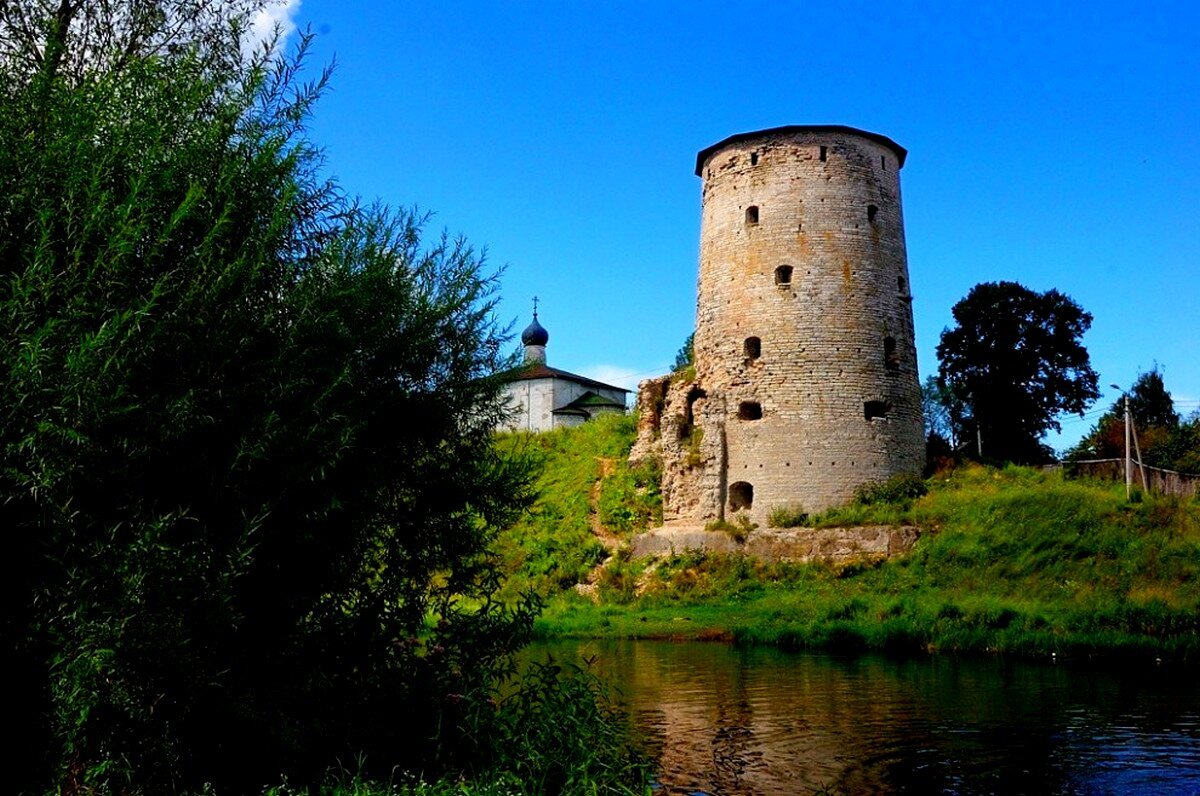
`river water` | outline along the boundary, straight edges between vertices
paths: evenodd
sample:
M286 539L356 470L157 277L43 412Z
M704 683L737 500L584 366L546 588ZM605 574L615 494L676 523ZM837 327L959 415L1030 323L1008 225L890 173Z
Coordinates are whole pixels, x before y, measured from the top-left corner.
M722 796L817 793L937 793L1200 794L1200 673L1147 666L1117 670L1072 665L944 656L902 658L794 653L699 642L603 641L543 643L530 650L534 659L591 660L590 668L615 685L659 763L659 794L710 794Z

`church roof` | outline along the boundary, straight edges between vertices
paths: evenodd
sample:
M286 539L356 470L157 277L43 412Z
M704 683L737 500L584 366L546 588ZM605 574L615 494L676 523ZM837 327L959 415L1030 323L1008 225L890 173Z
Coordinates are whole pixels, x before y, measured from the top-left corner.
M552 411L556 414L576 414L584 410L584 407L594 408L609 407L624 409L624 403L602 396L592 391L589 391L567 404Z
M586 419L590 418L590 414L585 410L575 407L572 405L569 405L552 410L552 414L559 415L568 415L582 417Z
M627 394L629 390L545 365L546 364L537 363L520 368L513 373L513 381L521 381L548 378L569 380L588 387L619 391Z

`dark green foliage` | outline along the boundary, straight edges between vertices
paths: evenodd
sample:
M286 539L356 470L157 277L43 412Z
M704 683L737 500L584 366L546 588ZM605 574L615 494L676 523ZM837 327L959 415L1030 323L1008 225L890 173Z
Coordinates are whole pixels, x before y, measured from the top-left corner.
M732 521L721 519L710 521L705 526L705 531L725 533L738 544L744 544L751 533L757 529L757 524L753 523L745 513L739 513L734 516Z
M694 341L695 333L693 332L688 336L680 350L676 354L672 368L674 372L681 372L693 366L694 364Z
M1200 474L1200 411L1196 411L1186 421L1181 423L1173 435L1173 445L1172 468L1181 472L1196 474Z
M1081 414L1098 395L1096 375L1081 340L1093 317L1067 296L1053 289L1040 294L1011 281L976 285L952 310L957 326L943 331L937 350L939 361L939 380L965 408L965 416L955 422L957 439L971 441L981 431L984 456L994 461L1039 462L1051 457L1040 440L1047 430L1060 428L1056 416L1063 412Z
M500 660L526 637L534 606L495 603L498 574L486 552L495 527L510 523L529 495L527 468L497 454L491 432L501 415L502 338L491 319L494 283L469 245L443 237L423 244L421 217L360 206L324 181L302 125L322 85L299 85L294 61L229 70L186 50L174 58L139 57L81 80L0 63L0 528L5 529L3 653L26 679L8 686L24 700L8 717L43 755L29 757L30 787L169 794L208 781L232 792L252 792L285 774L305 782L339 759L364 755L372 771L461 765L455 731L461 717L447 695L486 685Z
M927 439L939 438L952 448L955 446L957 428L964 413L962 402L946 384L935 375L929 375L921 385L922 407L925 435Z
M912 500L924 496L928 491L925 481L918 475L911 473L901 473L892 476L885 481L864 484L855 490L854 502L860 505L887 504L910 504Z
M630 548L624 547L618 550L616 555L600 570L600 576L597 583L599 592L605 601L620 604L627 604L634 600L638 592L638 582L646 567L646 561L633 561L629 555Z
M895 475L882 482L872 482L861 485L855 492L854 498L848 505L833 507L817 514L806 515L796 524L820 528L849 527L867 525L910 525L919 521L914 514L914 501L928 492L927 482L915 474L904 473Z
M362 772L344 772L317 788L276 787L266 791L266 796L574 796L578 794L607 794L637 796L648 794L652 766L649 758L632 739L630 723L608 687L585 667L548 661L532 663L517 681L502 690L452 695L466 717L464 725L473 754L460 780L445 778L431 783L409 772L390 772L388 784L363 778Z
M739 554L725 555L694 551L670 557L661 561L650 572L643 562L634 562L629 568L640 575L642 582L642 604L675 604L697 599L720 598L737 599L746 595L760 593L769 579L769 569L751 557Z
M1200 413L1182 423L1157 367L1150 372L1140 373L1128 393L1131 417L1144 464L1189 473L1200 473ZM1118 398L1087 435L1066 454L1068 459L1122 458L1125 454L1124 397Z
M1164 428L1173 428L1178 426L1180 418L1174 408L1174 404L1170 392L1166 390L1161 371L1156 367L1150 371L1139 374L1129 392L1129 407L1133 419L1139 428L1159 427ZM1123 412L1123 400L1118 399L1110 410L1111 415Z
M648 460L633 468L627 464L628 451L623 455L611 459L610 471L601 478L598 505L598 518L601 526L609 532L624 537L628 537L661 521L661 467L657 461ZM633 417L621 423L622 431L634 428Z
M23 82L39 74L75 87L100 74L109 74L136 67L138 62L150 56L165 63L184 62L200 66L208 76L226 75L243 69L242 36L253 13L270 4L271 0L109 0L100 3L93 0L8 0L0 3L0 56L9 75Z
M803 526L808 522L809 514L799 504L793 505L782 505L773 507L769 513L767 523L770 528L787 528Z
M585 669L572 665L561 665L551 661L533 664L514 693L502 698L496 711L474 729L473 737L484 749L484 759L500 760L504 766L503 775L513 792L535 796L570 796L581 793L643 794L652 769L648 757L629 741L629 724L605 684Z

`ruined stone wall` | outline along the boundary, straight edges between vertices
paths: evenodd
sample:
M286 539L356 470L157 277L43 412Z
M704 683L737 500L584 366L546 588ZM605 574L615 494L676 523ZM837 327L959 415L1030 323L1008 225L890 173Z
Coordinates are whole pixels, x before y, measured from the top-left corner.
M675 374L645 381L639 384L637 411L639 420L638 437L630 453L630 461L637 462L649 457L659 457L663 470L661 487L665 522L707 520L720 516L725 474L724 425L724 403L719 396L709 399L691 377Z
M710 150L700 166L703 195L694 382L669 384L662 406L665 515L704 521L743 512L763 526L771 507L800 505L812 512L846 502L859 485L923 467L924 445L899 181L901 150L880 137L843 128L786 128L733 139ZM681 453L668 431L692 442L700 434L699 456Z

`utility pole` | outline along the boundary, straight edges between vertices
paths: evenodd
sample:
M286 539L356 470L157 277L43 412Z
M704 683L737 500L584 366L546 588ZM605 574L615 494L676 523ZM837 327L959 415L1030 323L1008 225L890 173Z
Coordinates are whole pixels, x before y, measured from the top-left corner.
M1124 430L1125 444L1125 477L1127 500L1129 500L1131 493L1131 484L1132 480L1130 443L1131 437L1131 421L1128 394L1124 394L1124 420L1125 426Z
M1144 465L1140 451L1140 447L1135 423L1130 423L1134 448L1134 451L1139 469L1143 491L1148 495L1150 490L1149 489Z
M1128 394L1123 392L1124 414L1124 424L1125 460L1124 465L1126 492L1127 502L1131 496L1131 490L1132 474L1131 469L1130 446L1131 430L1129 400ZM1121 389L1117 384L1109 385L1115 389Z
M975 394L971 393L966 397L971 406L972 417L976 428L977 458L982 461L982 441L981 428L977 406L974 395Z

